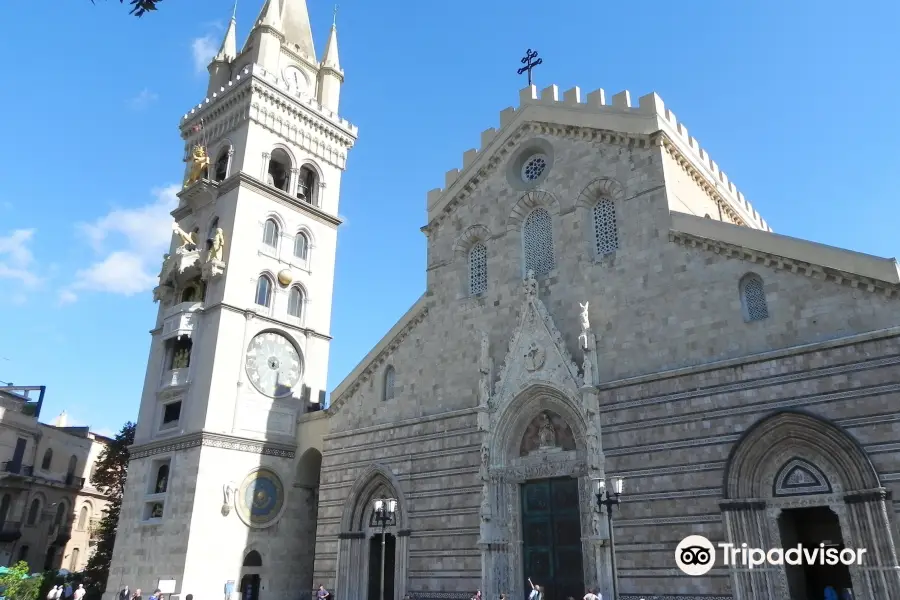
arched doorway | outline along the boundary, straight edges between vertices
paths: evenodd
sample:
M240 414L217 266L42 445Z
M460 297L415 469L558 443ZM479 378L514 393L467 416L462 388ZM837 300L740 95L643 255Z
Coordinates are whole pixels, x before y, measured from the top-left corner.
M482 447L482 478L481 543L483 559L483 589L489 597L504 592L514 598L525 597L530 589L527 578L544 587L547 598L583 597L586 586L601 586L608 595L608 549L602 542L609 537L604 521L600 520L591 489L591 477L601 477L602 457L597 430L579 398L550 385L534 382L491 418L489 442Z
M295 497L292 501L298 506L298 540L307 551L300 552L297 556L296 571L296 587L303 589L314 589L323 582L313 582L315 556L317 523L318 515L319 487L322 457L321 452L314 448L309 448L299 457L295 470L295 475L293 484Z
M390 468L376 463L359 477L353 485L342 517L339 537L338 570L335 584L336 598L352 598L360 600L380 600L381 583L384 578L384 600L400 600L406 593L406 576L408 565L408 545L410 532L408 521L408 505L399 483ZM397 499L397 510L384 528L374 518L374 501L382 498Z
M864 563L850 566L780 565L766 569L731 569L734 600L755 600L763 596L775 600L804 600L824 597L825 586L832 586L839 594L847 588L856 600L877 600L883 598L900 598L900 576L888 490L882 487L878 475L862 447L844 430L824 418L802 411L781 411L765 417L748 429L732 449L725 470L722 507L727 542L762 549L795 547L799 544L806 548L865 549Z
M259 552L255 550L251 550L246 555L242 564L240 586L241 600L259 600L259 596L261 587L261 570L263 566L262 558Z

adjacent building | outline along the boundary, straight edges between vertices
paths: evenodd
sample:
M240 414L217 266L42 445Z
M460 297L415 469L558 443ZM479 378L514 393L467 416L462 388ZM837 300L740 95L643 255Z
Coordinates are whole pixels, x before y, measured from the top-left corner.
M24 559L33 571L57 568L77 572L85 567L95 544L94 532L106 505L105 497L89 483L99 456L109 439L90 432L89 428L68 426L66 414L62 414L50 424L39 422L45 391L45 386L8 386L0 387L0 564L9 565Z

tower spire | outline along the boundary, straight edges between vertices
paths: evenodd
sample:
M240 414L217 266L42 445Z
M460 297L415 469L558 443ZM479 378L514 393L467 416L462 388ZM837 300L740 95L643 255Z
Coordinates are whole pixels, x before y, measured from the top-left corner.
M234 2L233 14L224 37L222 44L214 60L224 62L228 62L232 60L237 56L236 39L236 2Z
M284 34L286 43L294 45L299 48L300 53L305 54L315 62L316 57L306 0L281 0L281 16Z
M340 72L341 69L339 61L336 27L336 15L337 7L335 7L335 23L333 23L328 39L322 61L322 67L330 68Z

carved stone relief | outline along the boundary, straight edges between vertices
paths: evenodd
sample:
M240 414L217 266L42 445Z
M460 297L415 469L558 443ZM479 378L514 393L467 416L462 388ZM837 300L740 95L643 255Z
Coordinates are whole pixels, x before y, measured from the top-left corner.
M550 411L544 411L533 420L526 430L520 446L520 456L525 456L540 449L549 448L557 448L568 451L576 450L575 437L571 428L560 415Z

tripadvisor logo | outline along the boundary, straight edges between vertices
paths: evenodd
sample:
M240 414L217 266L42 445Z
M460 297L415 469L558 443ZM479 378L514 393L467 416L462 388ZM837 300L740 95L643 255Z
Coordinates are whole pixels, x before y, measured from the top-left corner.
M751 569L765 565L816 565L820 566L853 565L857 566L862 565L867 549L840 549L822 544L815 547L806 547L799 545L785 549L781 548L763 549L750 547L745 543L738 545L730 543L720 543L716 545L703 536L694 535L684 538L675 549L675 561L680 570L689 576L700 576L706 574L716 565L717 546L720 552L722 566L735 566Z

